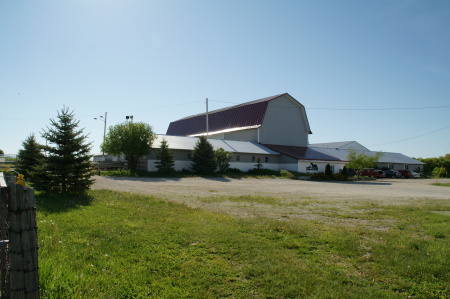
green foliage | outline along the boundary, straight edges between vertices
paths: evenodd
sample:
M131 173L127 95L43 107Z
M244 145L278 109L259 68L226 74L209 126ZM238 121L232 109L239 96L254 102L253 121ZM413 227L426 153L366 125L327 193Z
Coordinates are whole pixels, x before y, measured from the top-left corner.
M263 164L261 162L261 158L262 157L258 156L256 158L256 162L258 162L254 165L256 170L261 170L263 168Z
M0 155L4 155L4 151L0 149Z
M355 150L351 149L349 149L347 158L348 162L346 166L349 168L356 170L360 170L364 168L374 168L378 165L378 160L383 156L383 152L377 152L375 155L371 156L367 155L366 153L362 152L358 154Z
M331 167L330 163L329 165L328 163L325 168L325 173L329 178L333 178L333 173Z
M416 159L424 163L425 163L424 168L424 174L428 176L434 175L433 173L434 169L443 167L446 169L442 171L442 173L446 173L446 176L450 175L450 154L447 154L447 155L436 158L428 158L424 159L422 158L418 158ZM443 177L442 174L441 177Z
M63 108L57 115L58 121L51 119L51 127L47 127L47 131L42 132L42 137L46 139L48 144L45 148L47 154L44 163L36 167L33 173L33 187L38 190L62 192L82 192L88 189L93 182L91 178L92 173L90 160L92 156L90 154L91 144L86 142L87 136L83 134L83 130L77 130L79 122L74 119L74 113L69 111L69 109Z
M439 178L446 177L447 173L445 172L447 172L445 167L441 166L442 167L435 167L432 172L434 178Z
M19 150L17 157L16 168L15 166L17 172L24 175L24 179L29 182L33 183L34 179L33 173L44 161L45 157L42 151L44 147L37 142L33 133L27 139L22 142L23 148Z
M140 158L148 154L149 154L153 140L155 139L155 134L154 134L151 126L142 122L131 122L129 121L110 127L104 143L102 143L101 147L103 151L109 154L118 156L125 155L128 160L128 167L134 171L138 168Z
M170 174L168 173L173 173L175 170L175 160L174 155L170 150L166 139L163 138L161 142L160 148L157 155L157 159L155 163L156 168L157 168L159 173Z
M309 212L309 218L297 217L278 219L262 214L246 218L233 216L174 203L153 197L97 190L79 197L37 195L39 235L39 256L41 296L47 298L448 298L450 294L448 280L450 233L448 216L436 214L433 210L448 209L446 205L436 206L427 198L422 206L398 205L394 206L366 204L355 206L355 212L347 215L340 209L331 208L329 203ZM234 203L241 208L262 206L271 212L282 207L292 212L292 203L283 201L282 197L248 196L209 197L215 204ZM381 225L382 229L372 229L370 225Z
M281 177L284 178L294 179L296 177L295 174L294 174L291 172L287 170L280 170L280 172L279 172Z
M229 162L231 159L233 154L230 152L225 151L223 148L218 148L220 149L215 150L214 154L219 172L224 172L228 171L230 165Z
M201 175L210 174L216 170L217 166L213 147L210 143L205 136L201 136L197 142L192 153L192 170L196 173Z

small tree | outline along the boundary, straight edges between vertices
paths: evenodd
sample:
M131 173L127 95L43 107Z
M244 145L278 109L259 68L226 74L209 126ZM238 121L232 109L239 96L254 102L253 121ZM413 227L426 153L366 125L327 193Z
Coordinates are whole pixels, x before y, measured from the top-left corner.
M110 127L104 142L101 146L103 151L116 156L125 155L128 160L128 168L135 171L138 167L140 158L150 153L152 143L156 136L154 134L151 126L142 122L126 122Z
M256 170L261 170L263 167L263 163L262 165L260 156L257 156L256 161L257 163L254 165Z
M229 169L230 165L229 162L231 159L233 154L230 152L225 151L223 148L218 148L214 153L217 164L217 166L219 170L219 172L225 172Z
M197 142L194 148L192 155L192 167L191 165L193 171L199 174L209 174L214 172L217 168L217 164L214 155L214 151L213 147L210 143L205 136L201 136Z
M65 192L82 192L88 189L93 182L91 178L92 174L92 169L90 161L92 156L89 154L91 149L91 143L86 142L87 136L83 134L83 130L77 130L80 121L75 121L73 112L69 112L69 109L63 108L57 115L58 121L51 119L51 127L47 127L47 131L43 130L42 137L46 139L48 144L45 148L47 155L43 164L37 167L33 175L33 187L39 190Z
M2 151L0 148L0 155L4 155L3 149Z
M175 162L174 155L170 150L167 142L164 138L160 143L160 148L157 155L157 160L155 163L155 165L158 170L158 172L163 173L170 173L175 171Z
M329 165L328 163L325 168L325 173L329 178L333 178L333 173L331 167L330 163Z
M370 156L363 152L359 154L354 150L349 148L348 152L347 161L348 159L347 167L356 170L360 170L364 168L373 168L377 166L378 162L378 161L383 155L383 153L379 152L372 156Z
M33 182L33 176L34 172L43 162L45 158L44 154L42 152L43 146L38 143L37 142L34 134L31 134L26 140L22 142L23 148L24 149L20 149L17 156L16 169L20 174L24 175L25 180Z

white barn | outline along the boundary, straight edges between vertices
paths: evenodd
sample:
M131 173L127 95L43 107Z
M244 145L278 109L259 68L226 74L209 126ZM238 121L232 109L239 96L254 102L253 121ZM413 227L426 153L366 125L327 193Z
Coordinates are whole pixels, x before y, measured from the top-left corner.
M312 134L304 106L287 93L278 95L265 98L209 112L186 117L176 121L171 122L165 135L158 135L152 146L152 150L149 156L145 157L142 169L149 171L156 171L155 164L157 151L163 138L167 140L169 148L174 152L176 163L176 170L189 169L191 165L190 156L194 148L199 136L207 135L208 139L215 149L222 148L229 152L234 153L229 166L246 171L254 168L259 156L264 168L275 170L283 169L300 172L324 172L328 163L336 174L340 172L347 162L348 149L350 149L370 155L375 153L355 141L309 144L308 135ZM380 160L379 168L384 167L395 169L423 170L423 163L398 153L385 153Z

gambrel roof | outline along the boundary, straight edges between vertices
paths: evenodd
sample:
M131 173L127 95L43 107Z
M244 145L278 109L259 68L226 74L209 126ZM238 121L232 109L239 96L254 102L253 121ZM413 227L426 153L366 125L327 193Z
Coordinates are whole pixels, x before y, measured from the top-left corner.
M209 134L214 134L233 131L258 128L262 125L269 102L282 96L286 96L293 101L304 111L304 106L302 105L287 93L282 94L253 101L238 105L212 111L208 113L208 128ZM170 123L166 135L183 136L192 136L201 135L206 132L206 113L196 114ZM309 134L311 134L306 116L304 112L305 123Z

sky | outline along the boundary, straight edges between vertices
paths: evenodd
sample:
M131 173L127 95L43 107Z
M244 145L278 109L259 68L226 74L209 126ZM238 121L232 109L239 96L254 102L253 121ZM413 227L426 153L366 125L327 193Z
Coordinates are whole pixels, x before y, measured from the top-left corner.
M356 141L374 151L399 152L411 157L438 157L450 152L450 0L380 0L376 1L342 0L295 1L287 0L218 0L162 1L140 0L0 1L0 148L7 154L16 154L29 134L34 134L39 142L46 143L41 134L64 106L73 111L94 153L99 153L104 131L104 119L99 118L107 113L106 128L126 121L126 116L132 115L135 122L145 122L152 126L155 133L165 134L170 122L187 116L205 112L205 99L208 98L209 111L287 92L305 106L312 133L309 137L309 143Z

